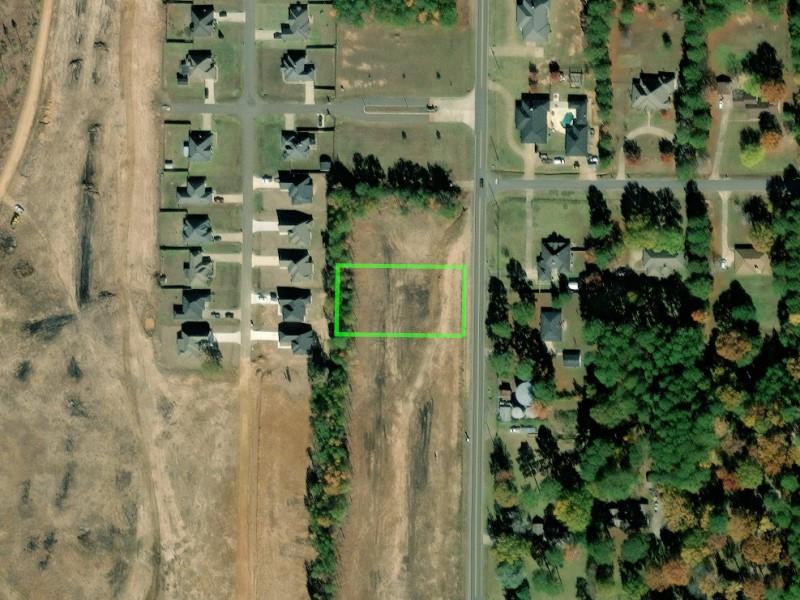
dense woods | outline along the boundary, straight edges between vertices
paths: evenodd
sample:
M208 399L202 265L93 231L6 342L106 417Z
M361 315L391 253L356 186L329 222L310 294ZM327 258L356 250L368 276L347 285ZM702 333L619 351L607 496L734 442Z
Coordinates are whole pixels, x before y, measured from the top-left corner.
M584 384L580 386L575 449L565 449L548 425L540 425L534 439L521 444L514 458L498 435L490 458L495 500L488 527L499 579L509 599L563 595L564 557L580 548L586 553L586 574L577 581L576 598L726 598L766 600L800 598L800 450L796 438L800 417L800 264L800 174L791 167L770 181L767 195L748 202L748 217L764 231L760 243L767 244L779 296L780 331L761 331L754 301L739 282L733 278L710 303L710 229L706 201L692 181L685 187L686 222L675 242L687 256L687 273L657 279L622 268L608 270L628 226L615 223L599 190L589 191L591 231L587 244L596 258L580 276L580 312L590 347ZM674 219L674 199L661 192L643 192L631 187L622 209L647 224ZM487 324L508 323L513 335L514 304L500 280L492 280ZM495 354L506 350L507 338L490 332ZM551 372L546 367L533 374L534 381L548 381ZM654 206L642 208L636 203L645 198ZM527 292L516 282L515 297Z

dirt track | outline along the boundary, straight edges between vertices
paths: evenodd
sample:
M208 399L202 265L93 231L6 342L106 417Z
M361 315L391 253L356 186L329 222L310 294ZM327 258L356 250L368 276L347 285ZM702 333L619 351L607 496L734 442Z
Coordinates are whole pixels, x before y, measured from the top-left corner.
M464 340L357 339L350 365L352 396L350 439L354 472L348 521L344 525L341 549L341 598L412 599L452 599L462 594L461 562L463 543L461 511L464 376ZM451 225L441 218L416 213L404 216L391 211L364 219L354 228L354 262L393 262L464 263L467 249L466 214ZM397 314L397 296L372 286L369 292L357 288L356 327L361 310L365 319L405 319L413 315ZM460 311L460 296L445 288L430 289L430 305L439 309L412 316L431 331L446 328L453 311Z

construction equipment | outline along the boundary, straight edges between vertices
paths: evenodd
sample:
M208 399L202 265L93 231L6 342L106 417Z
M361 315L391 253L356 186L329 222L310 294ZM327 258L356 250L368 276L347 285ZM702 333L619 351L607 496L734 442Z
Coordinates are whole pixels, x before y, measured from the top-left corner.
M15 229L18 222L22 215L25 211L25 209L22 205L17 203L14 208L14 213L11 219L10 224L11 229Z

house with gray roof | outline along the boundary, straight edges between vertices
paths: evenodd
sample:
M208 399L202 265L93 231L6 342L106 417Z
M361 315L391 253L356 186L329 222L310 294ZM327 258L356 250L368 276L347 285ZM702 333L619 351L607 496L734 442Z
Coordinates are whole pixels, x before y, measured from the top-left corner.
M212 294L210 290L206 289L184 289L181 293L181 303L173 305L173 315L175 319L188 320L199 320L203 318L203 314L206 306L212 299Z
M209 285L214 275L214 267L211 257L204 255L200 248L191 248L188 261L184 261L183 266L184 273L187 283L191 287L205 287Z
M192 4L191 9L191 18L189 30L193 38L215 36L216 34L216 20L213 5L207 4Z
M588 138L589 134L588 111L588 103L587 96L581 95L570 94L567 99L569 108L573 115L571 122L565 126L565 156L586 156L588 153Z
M279 232L288 236L289 240L293 246L300 248L307 248L310 246L312 230L312 217L309 215L300 211L277 209L278 226Z
M310 34L310 19L307 4L299 3L294 3L289 5L288 10L288 21L280 24L280 37L284 39L289 39L293 38L305 40L309 38Z
M540 253L537 259L537 267L538 279L542 281L557 281L560 275L569 273L571 269L571 249L570 240L554 232L547 237L542 239L542 245Z
M288 322L304 322L306 313L307 306L311 303L311 290L292 287L277 287L277 297L280 310L283 321Z
M184 242L188 245L197 245L210 243L214 241L214 237L210 220L207 215L189 214L184 218L182 232Z
M187 85L193 82L201 82L206 79L210 79L216 77L216 63L211 50L195 49L191 49L180 62L177 74L177 83L180 85Z
M280 67L282 78L285 83L304 83L309 81L313 82L315 74L315 65L308 59L306 50L296 49L286 50L281 59Z
M517 26L521 34L523 41L540 44L544 44L548 42L550 31L549 14L550 0L517 0L516 5L516 18Z
M183 144L183 149L184 155L190 160L197 162L209 162L213 157L213 143L214 135L212 131L206 130L190 130L186 139Z
M302 281L307 281L312 278L314 270L313 262L309 253L303 249L293 249L279 248L278 253L279 265L288 270L291 282Z
M562 310L549 307L542 307L540 317L540 333L541 337L544 342L560 342L562 339Z
M657 111L671 109L673 95L677 88L677 79L675 73L661 71L656 73L640 73L640 76L632 80L631 99L633 108L640 110L650 110Z
M300 171L279 171L279 184L280 188L288 193L293 205L299 205L311 203L313 199L313 180L308 172Z
M642 254L642 263L645 274L649 276L665 278L674 273L683 271L685 266L685 261L682 254L657 251L645 249Z
M200 356L208 355L209 350L219 352L218 344L208 323L204 321L187 321L182 323L177 334L177 351L179 355Z
M536 94L524 93L515 104L515 125L520 135L521 142L527 144L543 144L547 142L548 136L548 114L550 106L550 96L546 94Z
M294 354L305 355L309 354L313 347L315 342L315 338L311 326L305 323L291 322L281 322L278 326L278 343L280 347L290 347Z
M580 349L564 349L562 353L562 359L564 367L569 368L578 368L582 366L582 355Z
M316 138L314 134L308 131L288 130L282 130L281 135L282 160L302 160L308 158L316 143Z
M176 189L177 202L179 206L212 204L213 199L213 188L206 185L206 176L188 176L184 185L178 186Z

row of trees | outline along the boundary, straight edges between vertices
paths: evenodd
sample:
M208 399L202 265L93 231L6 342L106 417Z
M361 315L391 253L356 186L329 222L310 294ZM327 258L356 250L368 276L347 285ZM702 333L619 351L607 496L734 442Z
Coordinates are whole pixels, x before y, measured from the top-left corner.
M401 0L335 0L334 4L337 11L337 16L345 21L359 25L363 23L365 17L373 17L397 26L403 26L425 21L429 19L436 23L449 26L455 24L457 19L457 9L455 0L417 0L413 3L408 3ZM419 19L421 14L425 15L424 20Z
M691 294L704 301L708 299L713 283L713 278L710 273L711 237L711 228L706 201L693 180L687 184L685 191L686 215L685 245L684 249L687 262L687 274L686 284Z
M395 196L405 208L435 208L447 216L453 216L461 206L460 201L461 189L452 180L450 170L440 164L422 165L406 159L399 159L385 172L378 158L372 154L365 156L357 153L353 155L351 168L336 160L327 176L329 192L339 195L339 200L349 212L362 211L388 196Z
M614 154L614 147L613 140L608 130L608 124L610 120L613 106L613 88L611 80L611 60L608 48L611 30L614 23L615 0L583 0L583 11L584 35L586 46L586 59L591 66L595 81L596 100L602 122L599 133L598 154L601 167L607 167L612 161Z
M706 31L707 23L704 19L704 10L708 10L712 3L703 3L698 0L684 0L681 14L684 22L683 52L679 67L679 86L674 98L676 111L675 158L679 175L688 178L695 172L698 156L705 155L711 124L710 108L705 98L705 88L708 53L706 41Z
M306 477L307 487L306 502L310 515L310 535L317 556L306 564L308 594L312 600L331 600L336 597L338 564L337 543L338 530L347 513L351 470L347 434L347 418L349 391L347 368L351 338L334 337L331 324L329 354L316 343L309 357L308 370L312 389L310 422L312 430L311 464ZM458 205L458 188L449 180L449 171L437 165L422 166L400 159L386 174L375 156L355 154L352 170L337 161L328 174L328 205L326 230L322 233L326 251L323 281L327 297L326 314L332 322L335 264L351 262L350 239L354 219L365 214L388 195L399 196L404 207L435 207L446 212ZM346 271L340 273L340 295L339 306L340 328L347 331L352 321L354 292L351 274Z
M490 278L489 287L489 301L486 320L487 333L492 344L492 352L489 357L489 364L499 379L504 380L515 378L521 381L534 381L536 398L546 400L554 397L554 386L553 379L554 369L552 359L540 336L539 330L530 326L535 313L534 290L520 263L513 258L507 265L507 272L512 288L521 299L510 306L508 299L508 293L502 281L495 277Z

